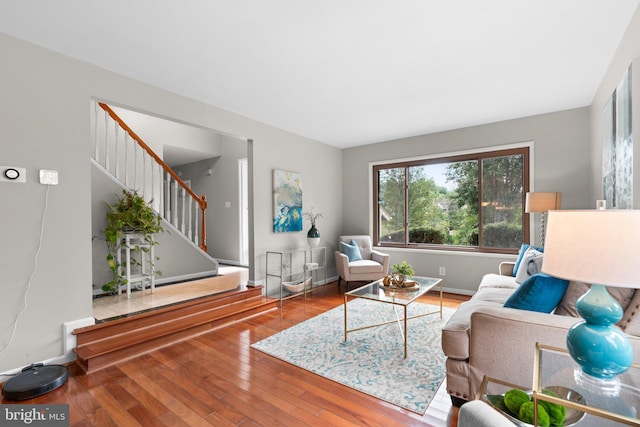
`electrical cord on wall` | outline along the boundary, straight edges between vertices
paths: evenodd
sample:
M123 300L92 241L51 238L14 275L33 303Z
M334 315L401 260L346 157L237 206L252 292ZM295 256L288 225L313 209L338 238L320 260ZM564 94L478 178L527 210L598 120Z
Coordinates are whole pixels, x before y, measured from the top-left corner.
M23 307L14 320L10 337L5 346L0 350L0 354L4 353L8 348L13 340L16 332L19 318L23 315L27 308L27 297L31 288L31 282L38 269L38 258L42 245L44 229L45 219L48 207L48 198L49 190L51 186L47 185L44 202L44 207L41 219L40 231L38 245L37 249L34 255L34 268L27 282L27 284L23 298Z

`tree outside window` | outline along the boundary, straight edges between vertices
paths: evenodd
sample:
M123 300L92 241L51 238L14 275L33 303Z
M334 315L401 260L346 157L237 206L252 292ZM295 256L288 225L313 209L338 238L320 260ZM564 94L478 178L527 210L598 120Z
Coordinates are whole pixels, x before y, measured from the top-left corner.
M374 166L374 186L376 204L375 231L376 244L381 245L454 249L464 248L474 250L509 252L518 249L523 241L528 241L528 226L523 209L524 194L528 191L528 148L495 152Z

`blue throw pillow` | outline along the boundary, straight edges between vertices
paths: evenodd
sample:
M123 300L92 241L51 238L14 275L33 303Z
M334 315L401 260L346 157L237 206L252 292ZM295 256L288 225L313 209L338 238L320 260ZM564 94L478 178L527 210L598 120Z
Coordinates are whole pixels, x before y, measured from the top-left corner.
M512 275L515 277L517 273L518 269L523 257L527 250L531 247L539 251L540 252L544 252L544 248L540 247L531 246L531 245L524 243L521 246L518 257L516 261L514 266Z
M345 242L340 242L340 251L345 254L346 254L349 259L349 262L357 261L358 260L362 260L362 257L359 248L356 243L352 239L351 244L343 243Z
M567 289L569 282L543 273L533 275L523 282L520 286L507 300L504 304L504 307L547 313L551 313L561 301Z

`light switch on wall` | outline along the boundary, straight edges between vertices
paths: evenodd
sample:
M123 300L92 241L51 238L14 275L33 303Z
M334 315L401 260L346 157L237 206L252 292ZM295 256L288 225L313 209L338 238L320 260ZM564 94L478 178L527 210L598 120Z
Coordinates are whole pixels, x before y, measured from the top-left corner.
M232 202L228 201L226 202L225 203L225 208L229 208L231 207L231 203Z

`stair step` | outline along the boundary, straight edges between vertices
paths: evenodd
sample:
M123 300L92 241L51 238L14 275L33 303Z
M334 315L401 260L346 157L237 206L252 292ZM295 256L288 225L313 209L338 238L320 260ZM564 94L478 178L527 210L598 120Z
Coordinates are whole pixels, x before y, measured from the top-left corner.
M77 329L73 332L77 339L77 346L74 350L77 355L78 364L88 373L105 368L121 361L135 357L182 340L223 327L231 323L277 308L279 300L262 296L262 287L257 287L189 301L160 309Z
M262 287L243 289L191 300L176 304L155 309L148 312L140 313L82 328L77 329L73 332L77 337L78 346L131 331L155 325L160 322L169 321L185 316L214 308L223 307L234 303L252 299L262 299Z

